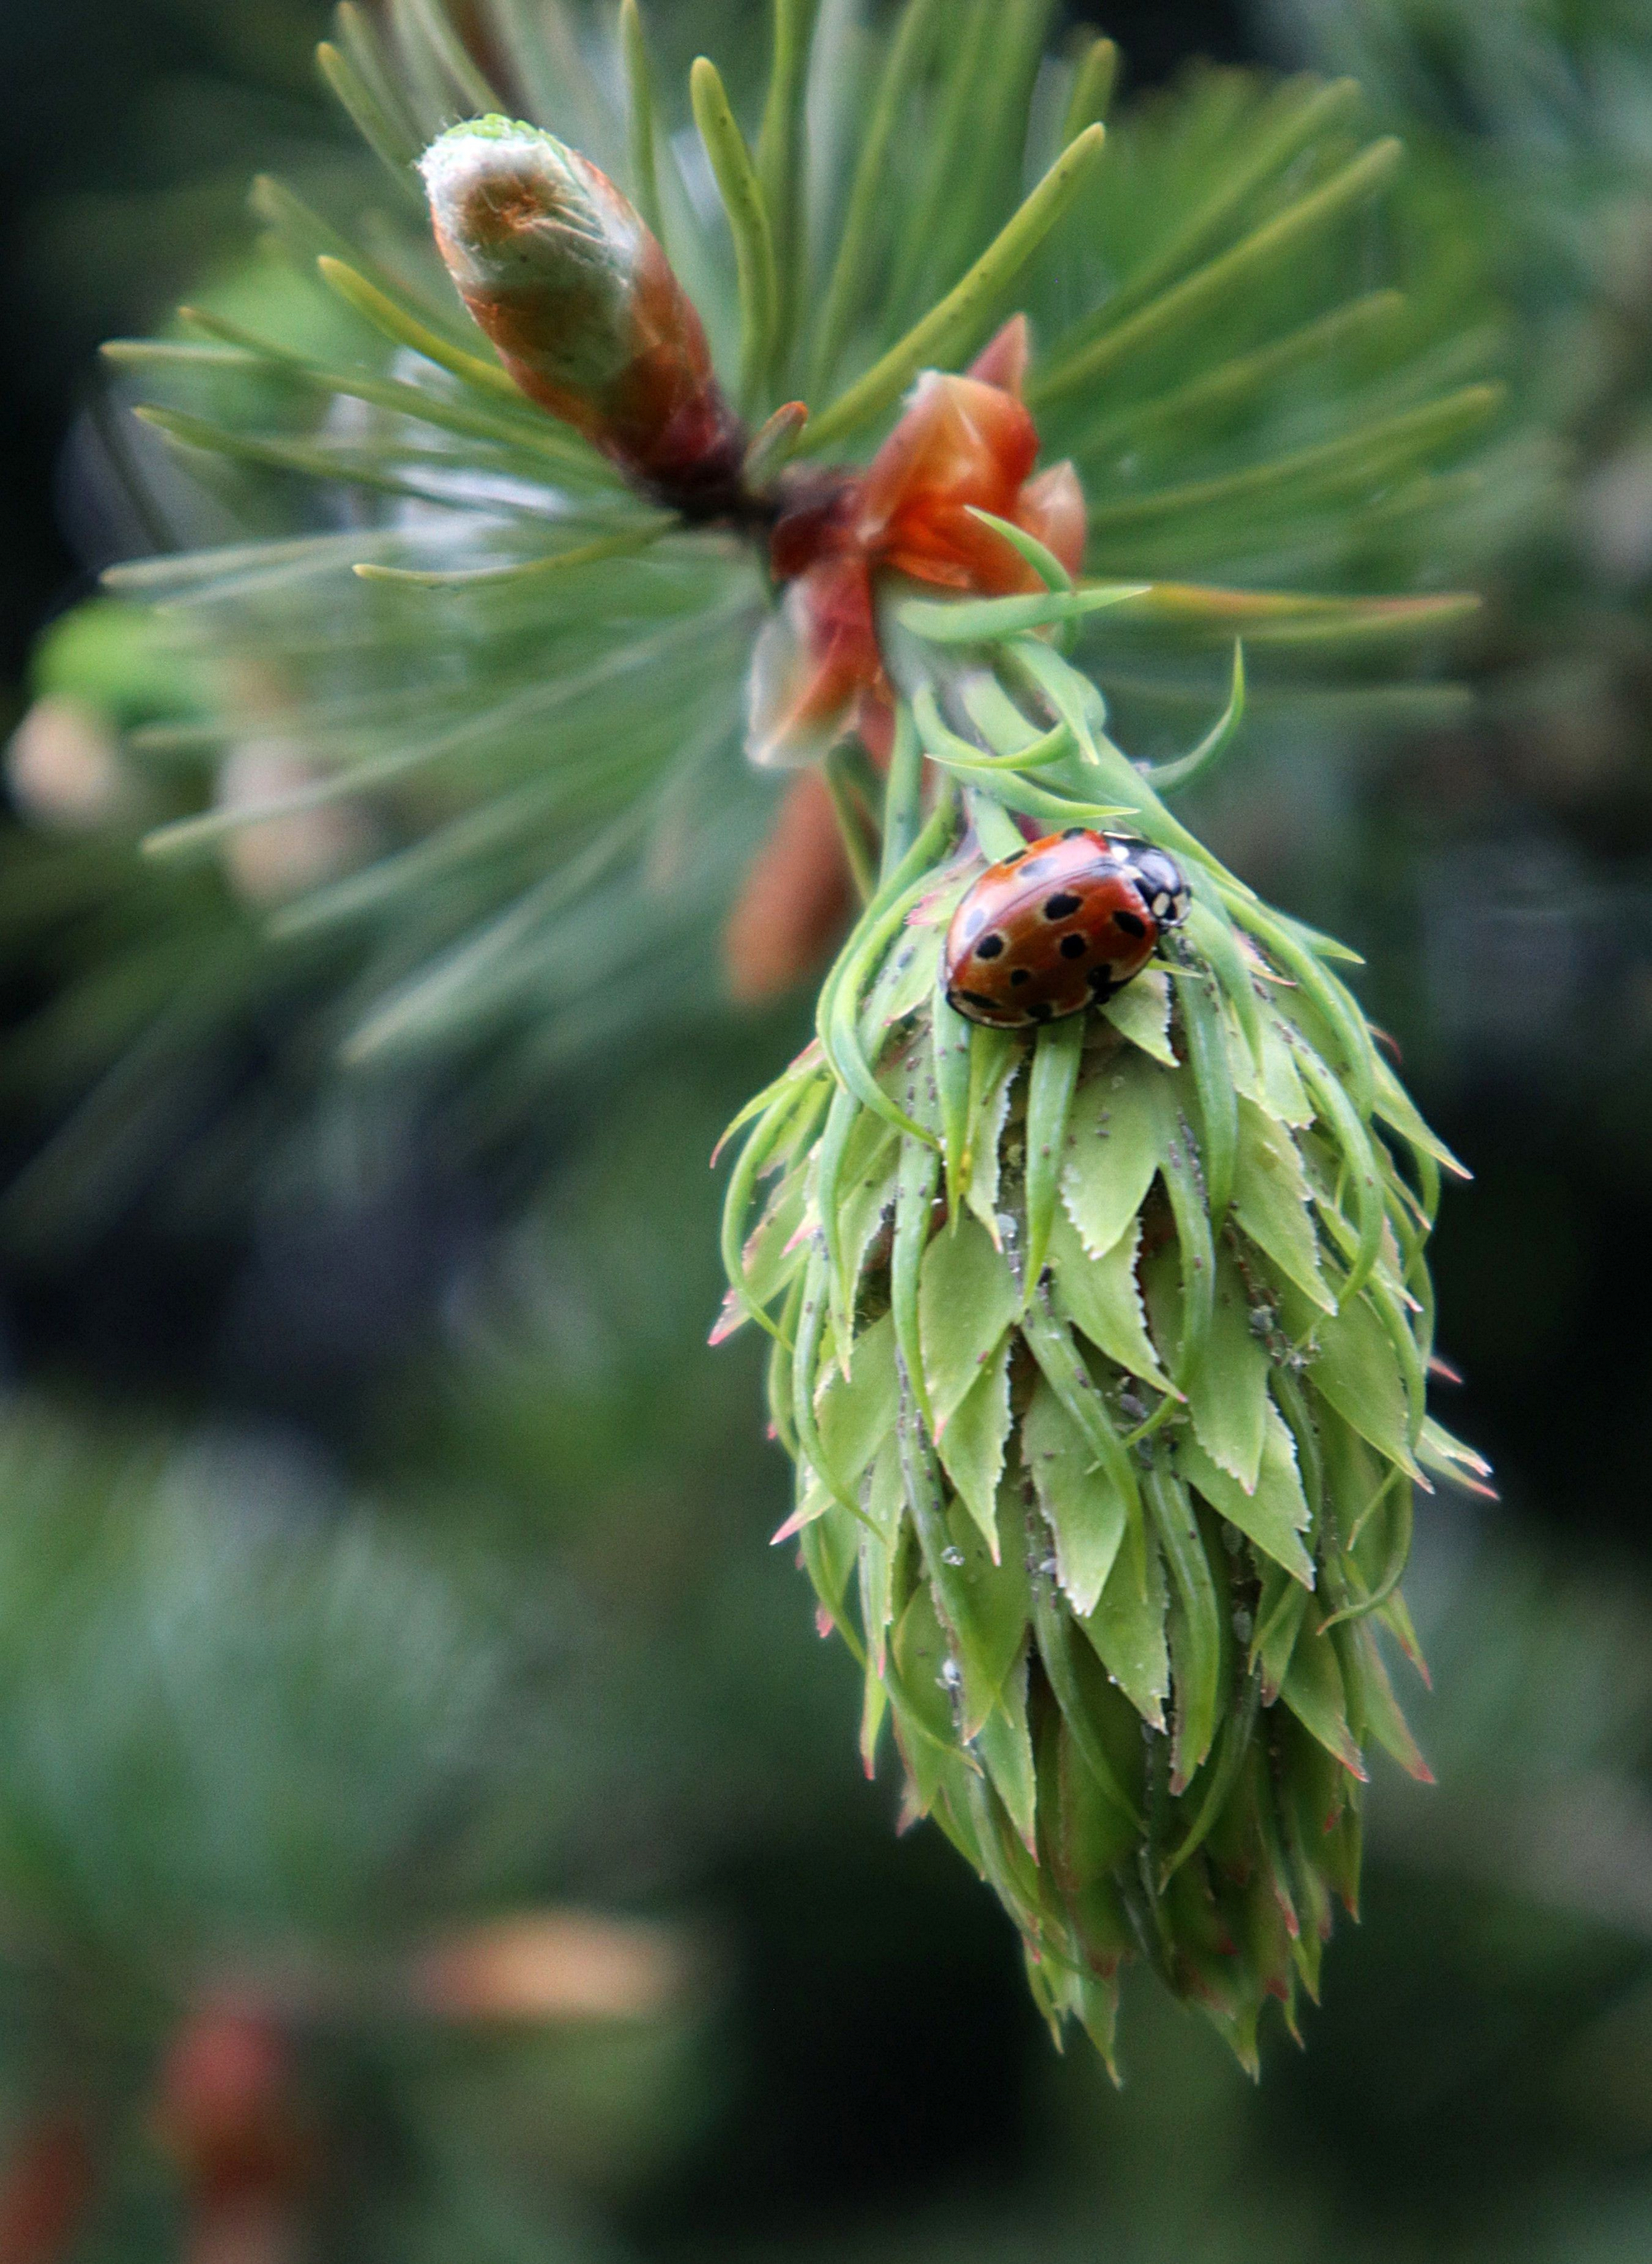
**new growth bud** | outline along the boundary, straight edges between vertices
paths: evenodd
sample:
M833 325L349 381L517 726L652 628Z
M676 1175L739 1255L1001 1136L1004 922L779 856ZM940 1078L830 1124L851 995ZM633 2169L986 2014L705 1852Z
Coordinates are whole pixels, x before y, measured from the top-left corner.
M985 861L979 836L941 785L921 836L872 900L825 983L816 1041L757 1104L731 1190L725 1245L734 1287L718 1335L756 1316L772 1332L770 1411L798 1469L795 1509L775 1538L796 1541L824 1615L866 1664L865 1761L893 1726L912 1816L930 1814L999 1894L1022 1932L1034 1995L1054 2021L1076 2014L1110 2059L1119 1966L1142 1956L1255 2066L1262 2009L1314 1993L1334 1903L1357 1904L1361 1796L1373 1745L1424 1778L1379 1637L1417 1658L1401 1589L1417 1487L1439 1477L1479 1484L1486 1468L1425 1413L1432 1311L1424 1250L1446 1152L1415 1111L1315 937L1268 910L1199 849L1117 750L1098 742L1098 762L1068 773L1128 797L1141 860L1186 860L1194 903L1142 969L1089 1008L1021 1029L961 1020L947 999L948 932ZM1027 733L1099 700L1051 650L1020 646L1021 673L973 678L975 708L1003 718L1018 693ZM1020 781L1013 788L1059 820L1061 798ZM1033 882L1046 851L1022 846L1021 871ZM1011 828L972 787L971 811Z
M1012 317L964 374L924 372L900 420L861 475L799 482L788 494L772 533L770 565L786 595L757 642L748 686L748 753L761 766L786 766L813 759L853 729L870 744L888 732L892 697L877 632L876 599L880 578L894 576L962 593L999 595L1040 589L1041 578L1011 542L979 516L984 512L1037 539L1070 575L1081 569L1086 526L1084 495L1072 464L1060 463L1034 476L1040 435L1020 395L1028 352L1025 318Z
M711 507L736 485L745 436L718 388L701 323L656 240L627 198L585 157L538 128L495 116L453 127L427 149L420 163L439 250L470 312L494 345L508 374L527 396L580 432L632 478L679 508Z

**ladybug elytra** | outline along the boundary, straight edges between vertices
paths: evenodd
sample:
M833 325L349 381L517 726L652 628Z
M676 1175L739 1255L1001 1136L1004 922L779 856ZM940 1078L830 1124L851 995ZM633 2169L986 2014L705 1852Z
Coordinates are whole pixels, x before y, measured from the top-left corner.
M945 993L954 1009L972 1020L1000 1027L1025 1027L1067 1016L1109 999L1147 965L1162 934L1186 918L1190 896L1181 867L1163 851L1138 839L1076 827L1041 838L982 873L961 898L948 928L944 957Z

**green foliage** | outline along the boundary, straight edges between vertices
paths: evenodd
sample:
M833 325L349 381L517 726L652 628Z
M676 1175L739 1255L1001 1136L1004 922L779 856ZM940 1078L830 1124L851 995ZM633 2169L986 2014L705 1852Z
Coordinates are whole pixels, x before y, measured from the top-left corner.
M906 699L880 883L820 1000L818 1051L774 1089L738 1169L728 1243L743 1295L774 1332L773 1422L800 1458L802 1549L835 1619L858 1571L869 1754L888 1696L917 1808L937 1812L1022 1923L1040 2002L1111 2037L1112 1971L1134 1942L1212 2008L1247 2059L1262 1999L1312 1982L1333 1891L1352 1899L1363 1741L1411 1752L1366 1620L1399 1626L1411 1475L1456 1453L1422 1413L1436 1147L1384 1067L1321 939L1272 915L1208 857L1106 736L1106 689L1134 721L1228 702L1168 788L1305 689L1375 684L1463 606L1438 585L1487 538L1467 452L1500 413L1477 257L1448 227L1393 232L1380 216L1402 152L1364 131L1351 86L1205 71L1104 129L1114 59L1103 41L1046 54L1049 8L774 9L768 81L656 69L641 11L486 10L485 73L439 5L341 12L322 69L388 178L394 207L322 214L267 181L254 204L295 277L258 305L186 308L175 336L110 350L160 395L139 413L280 539L138 562L112 577L191 694L127 737L151 784L142 867L115 826L100 842L101 932L35 1041L54 1078L116 1061L22 1190L49 1223L54 1186L81 1202L133 1091L163 1094L217 1029L278 1025L295 1106L395 1108L458 1090L468 1136L535 1136L547 1078L717 1011L714 936L772 811L741 749L741 682L771 595L748 526L679 522L518 391L458 300L429 239L416 161L453 119L510 109L604 163L651 214L706 323L728 391L764 430L751 465L871 452L924 366L964 364L1011 310L1032 319L1028 395L1047 452L1074 460L1090 511L1085 583L1018 536L1047 595L885 606L883 652ZM1182 960L1033 1049L966 1033L932 1003L936 920L971 844L1018 839L1011 813L1040 822L1127 816L1195 870L1200 906ZM37 867L41 907L94 860L65 848ZM780 1165L779 1193L745 1246L757 1173ZM1169 1735L1133 1747L1128 1707ZM1245 1876L1221 1926L1207 1896ZM1376 1127L1415 1153L1408 1183Z
M348 870L294 892L277 926L324 943L338 1058L355 1068L511 1064L496 1083L525 1096L550 1064L609 1047L629 1028L714 1009L714 933L763 827L772 788L747 778L739 753L739 680L764 600L760 574L726 533L676 532L624 493L601 460L514 393L455 298L409 196L325 220L270 183L255 200L317 316L273 297L266 315L186 314L178 338L112 349L162 400L153 414L193 463L303 517L348 515L351 530L146 563L116 577L210 662L211 719L143 742L195 812L155 837L156 855L197 858L260 818L344 806L366 814ZM661 218L666 246L755 417L801 391L815 410L798 445L866 450L925 360L963 361L1010 308L1030 311L1038 352L1030 390L1052 453L1076 457L1095 512L1095 564L1136 577L1300 577L1351 591L1438 576L1444 529L1467 525L1463 486L1431 468L1493 411L1473 255L1446 230L1401 248L1409 297L1371 287L1382 257L1373 213L1397 152L1361 140L1351 89L1208 72L1100 132L1105 43L1040 60L1047 9L918 7L808 40L813 11L779 12L768 93L701 74L696 114L730 211L707 208L677 79L648 58L652 27L627 10L615 55L606 19L569 8L535 31L514 7L489 10L491 47L510 83L486 92L588 151ZM422 141L482 99L480 76L437 10L398 12L385 33L346 11L328 75L404 192ZM1131 696L1200 697L1199 647L1228 645L1228 613L1164 593L1088 641ZM1260 629L1258 708L1347 642L1326 613ZM238 744L275 733L291 754L294 784L230 810L214 785ZM1416 624L1405 609L1351 617L1351 656ZM348 342L318 351L319 315L343 301Z
M729 1318L759 1317L772 1332L769 1399L798 1464L793 1534L824 1612L865 1667L866 1763L888 1712L914 1814L931 1815L997 1893L1022 1934L1033 1993L1054 2022L1076 2015L1112 2064L1119 1964L1139 1954L1211 2016L1248 2067L1270 1995L1294 2029L1297 1986L1314 1995L1334 1900L1357 1905L1364 1749L1375 1745L1425 1776L1377 1642L1380 1628L1421 1665L1399 1585L1410 1545L1412 1483L1484 1472L1424 1411L1433 1307L1424 1256L1443 1165L1454 1168L1383 1062L1323 940L1265 907L1199 846L1104 732L1092 686L1025 634L1025 600L906 606L914 722L934 760L967 777L966 816L945 780L923 832L869 903L822 993L816 1041L762 1098L732 1181L724 1242L733 1263ZM1199 911L1185 941L1097 1013L1021 1034L975 1027L955 1080L939 954L950 915L1015 808L1051 831L1115 820L1187 860ZM975 746L940 722L943 699L980 730ZM1014 763L1029 744L1042 751L1035 785ZM899 1166L866 1172L895 1133ZM1082 609L1082 594L1041 605L1046 617Z
M310 1491L301 1463L287 1473L252 1446L135 1440L112 1425L101 1434L28 1404L11 1409L5 1426L5 1738L11 1758L0 1825L0 1861L10 1907L156 1987L177 1957L200 1966L231 1944L359 1936L384 1923L393 1898L403 1926L462 1906L496 1864L508 1876L509 1816L525 1757L500 1734L524 1696L535 1644L484 1592L475 1595L361 1509L307 1531L290 1509Z
M7 954L40 975L52 1003L7 1060L68 1121L18 1188L11 1215L59 1252L181 1150L170 1222L195 1221L294 1166L334 1162L404 1117L526 1131L537 1172L580 1086L640 1068L607 1114L601 1156L501 1254L472 1337L409 1382L388 1499L345 1510L301 1487L231 1554L254 1487L222 1451L168 1460L17 1410L7 1486L31 1510L0 1651L15 1652L40 1693L6 1709L17 1799L0 1803L9 1901L61 1930L47 2015L18 2048L11 1958L4 2006L8 2077L51 2079L67 2055L105 2083L116 2049L65 2018L64 1972L78 2000L141 1974L148 2005L156 1924L192 1943L397 1924L499 1880L491 1818L514 1841L521 1798L509 1753L569 1695L515 1655L520 1622L431 1536L463 1527L518 1593L554 1584L547 1534L579 1558L572 1618L625 1632L568 1752L557 1735L523 1764L551 1811L534 1877L553 1876L600 1745L592 1803L694 1863L743 1862L804 1814L828 1820L799 1868L838 1883L815 1903L779 1890L755 1991L784 2037L755 2079L789 2072L811 2021L798 1969L846 1999L866 1970L853 1962L888 1921L856 1869L851 1801L831 1804L835 1648L788 1635L782 1568L755 1559L758 1486L724 1435L746 1380L682 1351L708 1291L679 1262L703 1139L702 1064L667 1056L671 1025L718 1012L711 939L773 789L737 758L738 675L764 592L731 540L661 528L547 422L524 414L465 325L424 242L417 203L334 175L308 217L266 185L259 210L286 237L195 298L217 324L129 350L163 398L206 522L272 536L152 584L163 610L75 616L42 654L38 689L146 734L115 751L123 798L91 835L34 833L5 845ZM1085 1404L1186 1408L1154 1436L1192 1504L1212 1592L1241 1578L1260 1607L1248 1641L1224 1636L1218 1710L1239 1736L1253 1650L1251 1749L1273 1733L1314 1768L1341 1769L1355 1724L1314 1665L1350 1629L1398 1618L1396 1590L1376 1612L1313 1639L1332 1533L1315 1520L1284 1403L1297 1382L1336 1489L1404 1432L1404 1387L1366 1318L1392 1255L1345 1298L1346 1335L1327 1306L1369 1247L1357 1174L1327 1172L1327 1143L1371 1139L1382 1176L1420 1132L1395 1089L1388 1132L1315 1079L1308 1055L1342 1065L1301 970L1323 940L1281 922L1253 958L1225 900L1200 903L1169 988L1147 979L1074 1062L976 1038L930 995L938 929L897 921L831 1017L851 1085L817 1074L731 1233L747 1288L771 1313L822 1242L827 1284L813 1417L826 1457L879 1530L854 1527L841 1618L888 1629L889 1684L953 1642L928 1576L916 1578L906 1471L883 1452L904 1371L921 1418L945 1419L930 1470L978 1641L966 1685L901 1684L957 1781L960 1731L974 1725L989 1813L1069 1826L1039 1889L1103 1926L1120 1834L1096 1786L1163 1762L1206 1706L1179 1570L1201 1581L1171 1514L1144 1585L1119 1579L1130 1475L1092 1444L1029 1352L1013 1252L1047 1237L1051 1315L1083 1364ZM1436 744L1424 795L1395 779L1360 792L1347 737L1280 734L1292 718L1451 712L1446 686L1394 686L1395 635L1430 618L1409 601L1351 614L1252 586L1299 581L1344 597L1467 577L1530 526L1536 468L1525 422L1443 475L1411 453L1467 431L1488 363L1556 400L1605 471L1578 524L1634 504L1642 178L1635 11L1380 5L1313 11L1322 43L1359 18L1360 45L1313 51L1367 76L1382 123L1438 137L1329 248L1289 220L1364 194L1393 161L1362 153L1346 91L1206 72L1115 120L1076 203L1019 280L1043 346L1096 313L1073 279L1083 270L1117 323L1093 332L1095 395L1040 403L1048 448L1080 447L1098 521L1090 565L1132 588L1149 575L1234 579L1221 601L1159 586L1046 628L1105 687L1107 736L1134 753L1196 738L1227 696L1241 630L1250 660L1245 789L1253 880L1277 853L1331 886L1326 811L1359 884L1374 875L1409 946L1424 933L1377 826L1428 801L1449 825L1465 766ZM1006 2087L1038 2148L1025 2176L995 2195L1002 2165L967 2157L967 2191L938 2224L906 2218L872 2252L954 2256L1499 2253L1538 2264L1645 2249L1644 1604L1631 1578L1579 1571L1580 1484L1564 1493L1567 1547L1532 1558L1429 1503L1409 1590L1442 1687L1417 1720L1438 1793L1393 1781L1368 1805L1375 1888L1301 2072L1279 2052L1252 2101L1199 2053L1198 2030L1139 1999L1127 2059L1135 2079L1104 2110L1080 2055ZM988 188L921 121L954 117L975 159L1032 12L824 5L797 122L800 10L781 10L782 68L761 85L751 12L620 9L622 101L605 10L489 8L484 88L431 6L345 17L334 81L414 153L457 110L501 100L554 124L634 185L713 318L726 377L742 352L733 245L683 95L689 33L707 25L778 250L768 321L818 411L866 375L978 258L1055 149L1108 107L1114 58L1104 40L1047 62L1034 81L1020 182ZM587 2253L580 2231L553 2220L540 2152L614 2132L631 2093L588 2041L540 2033L442 2055L397 2026L319 2040L330 2125L359 2147L364 2112L392 2130L333 2245L352 2255ZM993 795L1064 796L1057 724L1017 679L1042 760L982 740L942 681L925 736L991 830ZM914 1894L921 1941L890 1987L856 2003L853 2064L929 2101L923 1963L956 1917ZM636 696L540 731L533 702L587 634L605 653L666 580L677 595L647 619L682 624ZM135 832L188 825L240 795L350 819L319 879L301 853L279 894L251 878L259 827L171 835L174 854L141 860ZM609 867L577 861L677 759L669 711L702 686L700 630L725 591L727 649L703 659L714 743L681 794L688 818L646 822ZM1181 1796L1171 1853L1213 1819L1158 1900L1186 1922L1190 1882L1233 1898L1219 1813L1262 1828L1257 1796L1221 1781L1221 1739ZM1176 1208L1156 1096L1185 1112L1210 1225L1208 1342L1221 1361L1184 1362L1182 1250L1204 1254L1196 1184ZM1516 585L1505 671L1542 653L1571 670L1578 560ZM394 1814L376 1854L326 1768L308 1783L296 1721L377 1765ZM1380 1589L1404 1553L1403 1478L1376 1506L1351 1554ZM1016 1659L1053 1622L1076 1659L1076 1695L1035 1684L1021 1727ZM286 1788L308 1796L313 1840L338 1890L282 1869ZM1637 568L1596 616L1600 653L1634 666ZM291 1667L320 1621L383 1687ZM1518 346L1486 330L1486 269L1525 278ZM873 1073L917 1140L864 1096L872 1070L927 1028L917 1088ZM1026 638L1021 657L1102 741L1099 702ZM461 1848L429 1882L410 1818L457 1807ZM960 606L917 613L934 655L996 630ZM1559 686L1555 734L1605 727L1597 678ZM837 2120L797 2117L836 2225ZM198 1789L227 1781L250 1845L228 1861ZM159 1756L153 1818L128 1767L128 1709ZM335 1593L348 1556L402 1614L395 1636L358 1593ZM1261 244L1138 327L1134 314L1264 230ZM1567 1105L1591 1111L1615 1083L1595 1049ZM1123 1176L1067 1171L1092 1122ZM202 1092L232 1089L229 1137L200 1137ZM1625 1341L1592 1288L1590 1320L1603 1372ZM566 519L535 518L510 483L549 483ZM505 908L533 902L478 958L464 947ZM1265 1278L1279 1336L1239 1328ZM638 946L637 979L608 984L617 936ZM344 1049L409 996L412 1011L359 1055ZM924 812L897 808L888 831L897 864ZM164 2239L95 2235L98 2253L163 2250ZM620 883L612 924L587 916L605 873ZM470 1753L446 1775L393 1750ZM698 2061L694 2089L722 2095L727 2063ZM272 735L286 772L235 764ZM1546 1374L1545 1419L1581 1420ZM796 1394L775 1391L776 1428L797 1428ZM810 1210L811 1186L835 1185L835 1207Z

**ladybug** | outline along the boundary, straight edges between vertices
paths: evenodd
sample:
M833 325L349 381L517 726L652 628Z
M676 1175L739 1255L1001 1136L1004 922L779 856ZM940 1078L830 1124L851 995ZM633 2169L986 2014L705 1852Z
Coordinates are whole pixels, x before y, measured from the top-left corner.
M1187 882L1178 865L1164 852L1138 839L1076 827L1037 840L983 872L962 897L949 925L944 955L945 993L954 1009L972 1020L1001 1027L1025 1027L1070 1015L1110 998L1147 965L1163 932L1181 925L1190 906Z

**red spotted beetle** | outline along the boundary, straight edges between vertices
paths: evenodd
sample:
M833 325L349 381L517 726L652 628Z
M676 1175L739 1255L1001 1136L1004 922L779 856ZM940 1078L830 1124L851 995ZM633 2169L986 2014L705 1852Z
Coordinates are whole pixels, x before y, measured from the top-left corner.
M1186 918L1190 896L1182 869L1165 852L1136 838L1073 828L1034 841L981 874L960 900L949 925L944 955L945 993L954 1009L972 1020L1003 1027L1025 1027L1076 1013L1113 995L1147 965L1162 934Z

